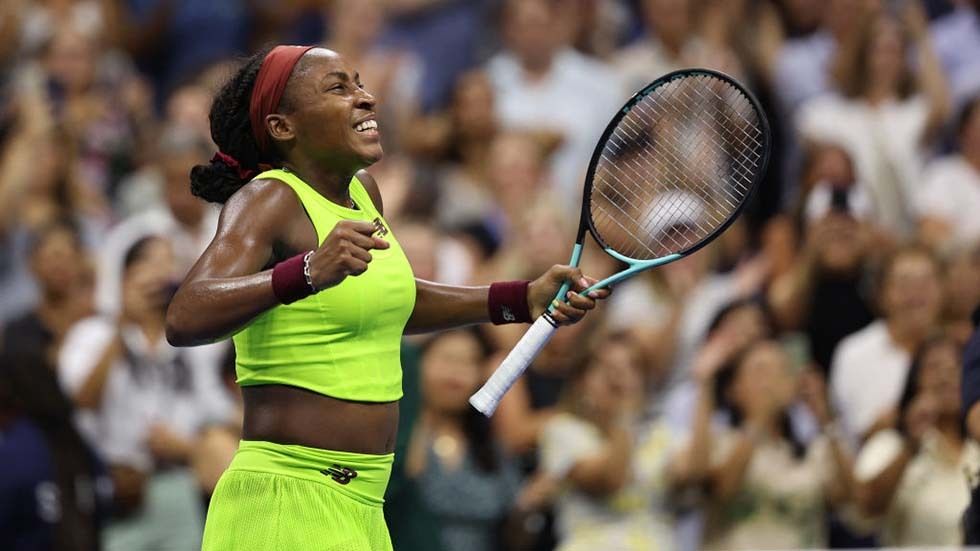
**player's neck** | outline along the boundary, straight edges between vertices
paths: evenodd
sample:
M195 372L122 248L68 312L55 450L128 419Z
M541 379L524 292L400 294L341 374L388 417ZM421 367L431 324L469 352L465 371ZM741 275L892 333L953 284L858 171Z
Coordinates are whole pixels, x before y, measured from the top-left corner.
M356 169L342 170L326 170L311 161L299 160L286 163L285 168L295 174L316 191L330 201L340 205L348 205L350 201L349 184L355 173Z

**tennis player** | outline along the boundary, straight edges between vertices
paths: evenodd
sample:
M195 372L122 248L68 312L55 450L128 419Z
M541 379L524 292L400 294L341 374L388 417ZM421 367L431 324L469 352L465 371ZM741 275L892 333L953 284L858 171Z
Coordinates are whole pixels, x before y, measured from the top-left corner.
M224 204L216 236L174 296L167 315L167 340L180 347L201 344L233 336L245 406L243 438L234 460L217 485L208 514L203 546L206 551L325 549L351 551L392 549L381 507L392 463L401 391L400 340L404 332L421 332L483 322L527 322L542 314L566 279L579 291L591 283L575 268L556 265L535 281L496 283L488 287L452 287L415 279L407 259L384 218L379 187L363 169L383 156L373 97L364 89L355 70L337 53L318 47L278 46L249 60L216 95L210 114L212 136L220 150L208 164L195 167L191 174L193 192L204 199ZM554 316L559 323L574 323L607 294L599 291L588 298L570 293L569 304L560 304Z

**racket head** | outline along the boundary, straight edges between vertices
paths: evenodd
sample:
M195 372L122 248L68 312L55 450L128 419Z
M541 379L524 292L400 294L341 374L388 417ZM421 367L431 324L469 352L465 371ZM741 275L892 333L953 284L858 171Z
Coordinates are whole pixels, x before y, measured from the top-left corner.
M723 232L735 221L751 198L766 172L771 148L771 135L768 121L757 98L735 79L719 71L699 68L690 68L671 72L655 80L632 96L609 122L597 143L586 173L578 242L583 243L586 228L601 247L618 259L633 263L648 262L669 257L674 259L694 253ZM703 224L690 224L685 238L674 236L657 246L643 246L652 226L663 225L665 232L695 216L697 201L701 202ZM636 207L649 209L648 218L629 216L617 219L609 206L618 201L629 202L631 193L638 194ZM706 174L712 167L698 166L698 160L685 160L686 153L705 156L718 155L724 173ZM694 173L686 183L670 171ZM621 187L617 195L608 192L617 186ZM737 123L735 128L718 125ZM676 129L687 126L683 133Z

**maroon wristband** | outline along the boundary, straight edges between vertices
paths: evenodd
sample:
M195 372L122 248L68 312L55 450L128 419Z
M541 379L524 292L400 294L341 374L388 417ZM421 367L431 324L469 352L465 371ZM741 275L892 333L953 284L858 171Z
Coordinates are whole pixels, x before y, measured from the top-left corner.
M492 323L498 325L510 323L527 323L531 321L531 316L527 299L527 290L530 282L526 280L519 281L497 282L490 285L488 296L488 309Z
M307 282L304 272L304 258L307 253L302 253L278 263L274 266L272 276L272 285L274 293L282 304L289 304L311 295L314 291Z

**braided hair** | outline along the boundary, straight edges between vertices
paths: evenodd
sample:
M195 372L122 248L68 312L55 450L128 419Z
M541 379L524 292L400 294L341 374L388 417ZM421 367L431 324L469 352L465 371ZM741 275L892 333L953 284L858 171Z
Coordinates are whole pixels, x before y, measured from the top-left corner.
M250 180L251 174L260 170L260 165L279 165L281 160L275 150L262 154L252 132L249 111L252 92L262 63L268 52L268 48L247 59L242 66L223 86L214 98L209 115L211 135L220 150L235 161L239 166L217 157L208 163L195 166L191 171L191 190L194 195L211 202L223 203Z

